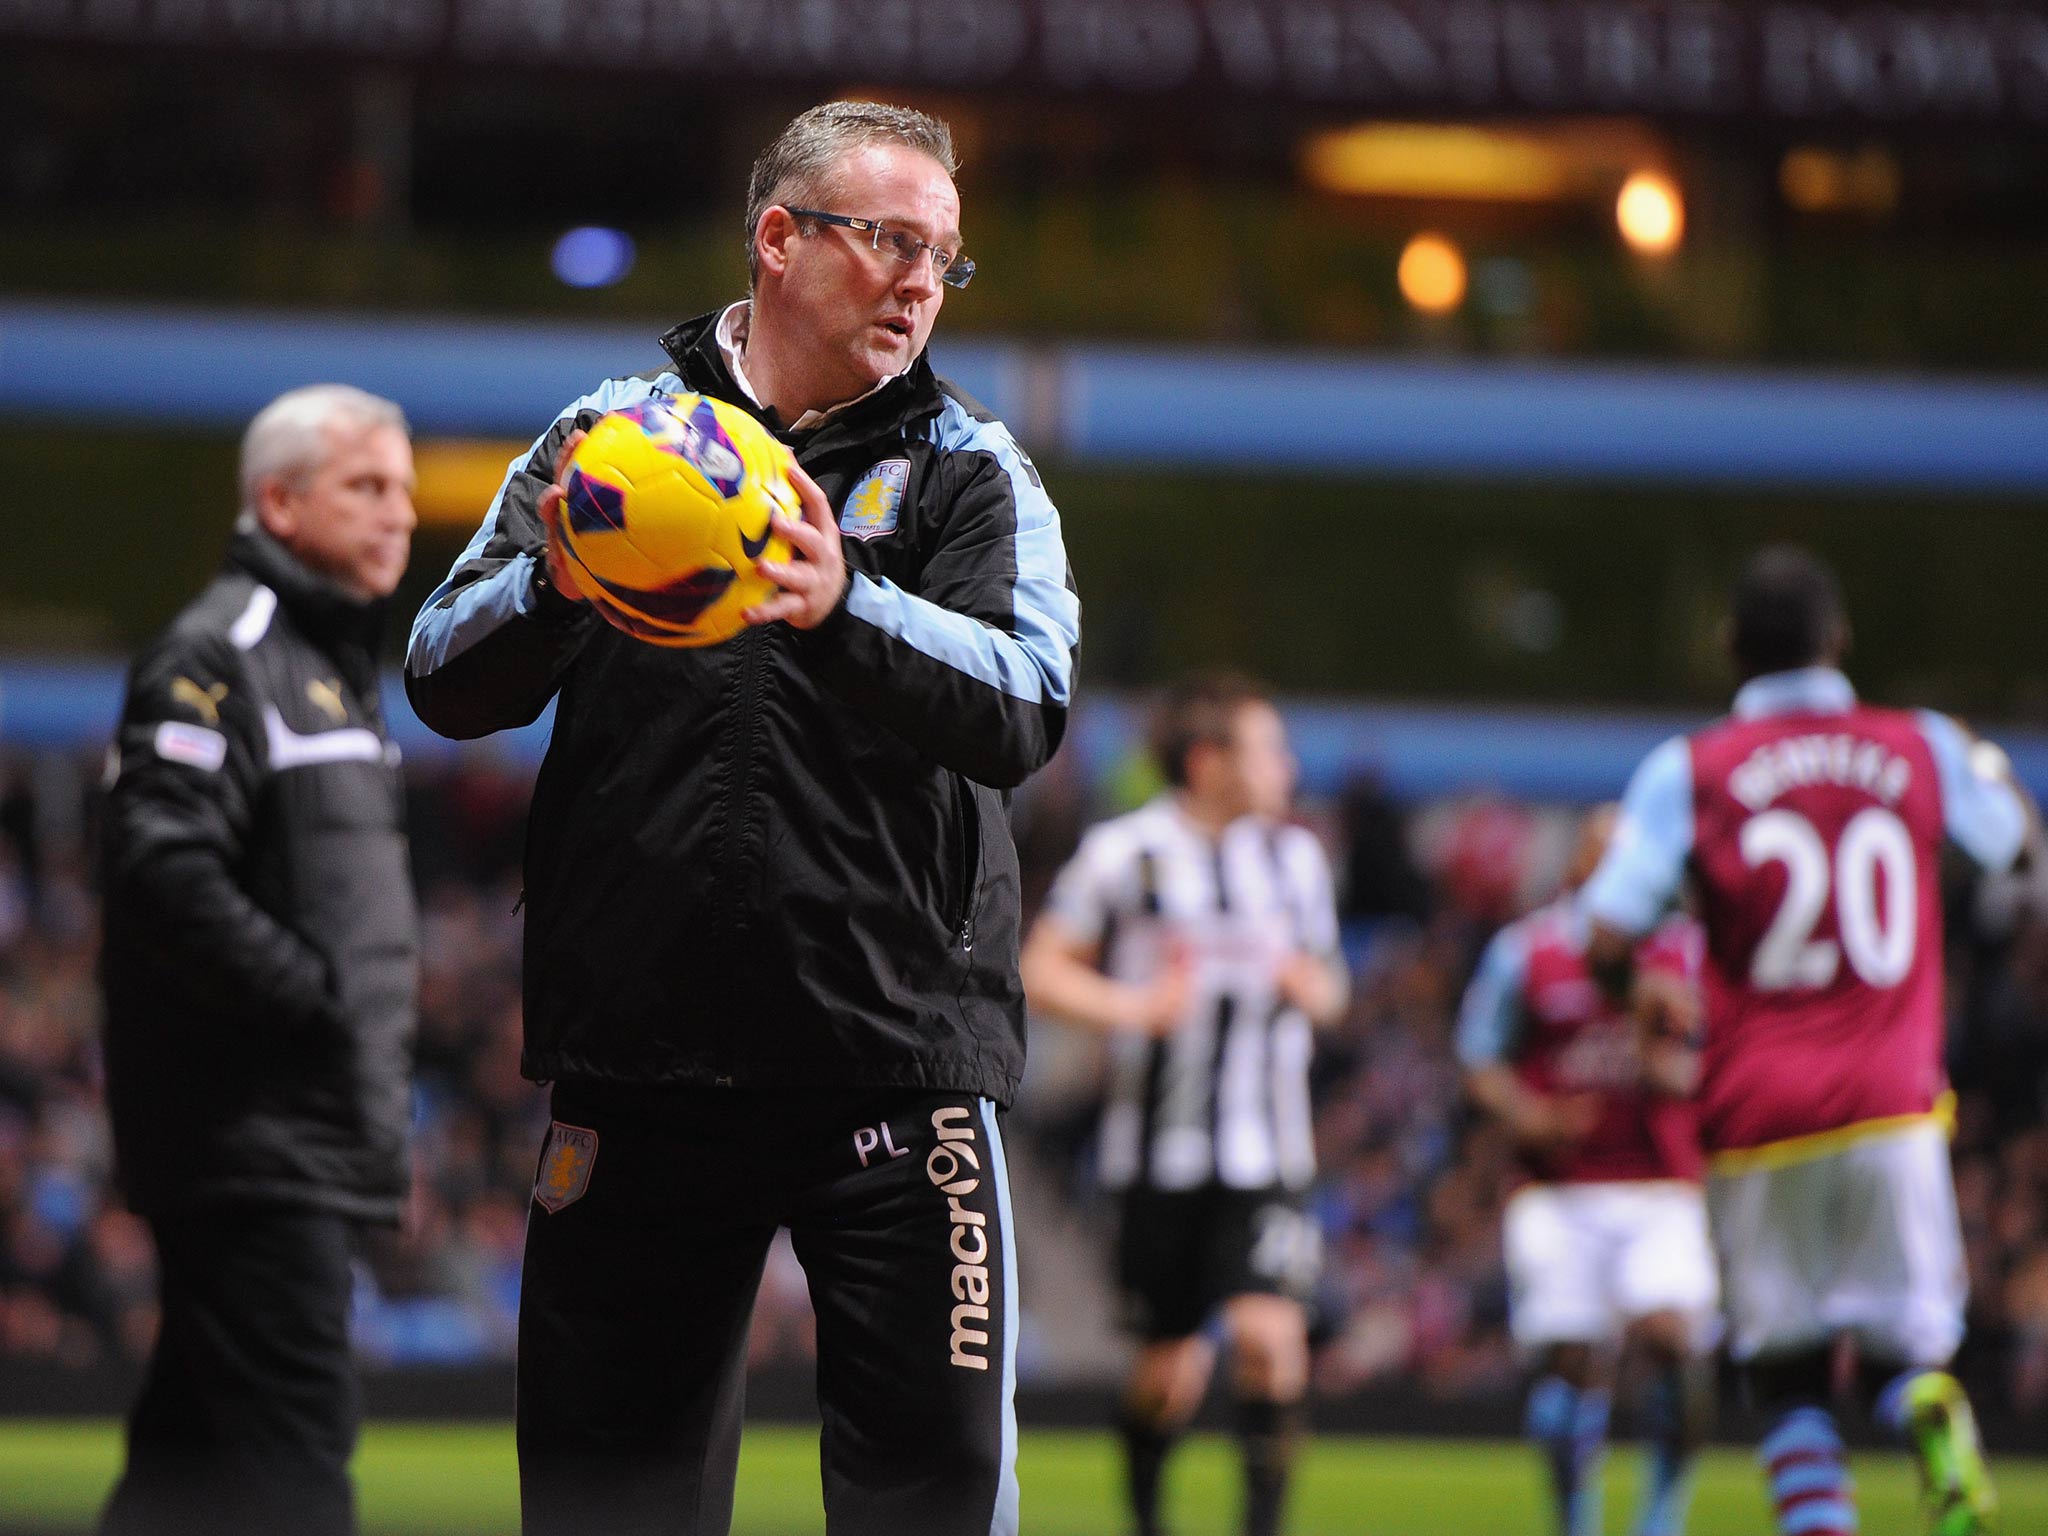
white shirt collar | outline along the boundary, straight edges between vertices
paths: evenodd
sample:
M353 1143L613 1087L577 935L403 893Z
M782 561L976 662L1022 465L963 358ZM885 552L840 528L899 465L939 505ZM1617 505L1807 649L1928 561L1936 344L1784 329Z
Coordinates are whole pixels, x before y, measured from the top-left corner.
M1857 702L1855 690L1847 677L1835 667L1815 666L1761 675L1748 682L1735 694L1731 711L1737 719L1753 719L1785 714L1835 714L1848 712Z
M715 329L715 338L729 372L746 397L757 407L767 409L747 375L744 366L744 350L749 331L751 312L751 300L744 299L728 305L721 313ZM868 397L894 381L899 375L886 376L861 395L823 410L808 410L787 428L790 432L805 431L820 424L836 413Z

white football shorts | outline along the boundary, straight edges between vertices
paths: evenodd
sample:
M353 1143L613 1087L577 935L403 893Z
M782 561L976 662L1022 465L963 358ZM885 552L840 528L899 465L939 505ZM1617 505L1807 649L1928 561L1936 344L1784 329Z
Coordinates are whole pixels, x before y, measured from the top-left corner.
M1876 1359L1917 1366L1945 1365L1962 1341L1967 1279L1946 1134L1940 1125L1928 1122L1869 1136L1830 1153L1787 1165L1709 1177L1708 1198L1714 1240L1721 1257L1732 1353L1737 1360L1822 1347L1838 1334L1849 1333Z
M1618 1339L1629 1322L1654 1313L1673 1310L1693 1321L1695 1339L1704 1347L1710 1336L1718 1288L1700 1188L1679 1180L1526 1185L1509 1199L1504 1218L1504 1256L1510 1284L1510 1326L1517 1344L1533 1348L1562 1343L1599 1343Z

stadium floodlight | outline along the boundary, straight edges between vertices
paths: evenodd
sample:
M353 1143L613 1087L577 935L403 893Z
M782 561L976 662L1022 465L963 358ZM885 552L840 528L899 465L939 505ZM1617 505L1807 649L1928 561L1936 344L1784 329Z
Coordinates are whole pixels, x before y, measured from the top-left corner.
M1465 258L1456 243L1442 234L1426 232L1415 235L1404 248L1397 265L1397 280L1404 299L1416 310L1432 316L1449 315L1463 303L1469 283Z
M1684 204L1678 187L1669 177L1654 171L1637 171L1626 179L1616 201L1615 217L1622 236L1634 250L1651 255L1666 255L1677 248L1684 234Z
M635 262L636 248L632 238L621 230L599 226L582 226L568 230L556 241L551 254L552 270L559 280L569 287L589 289L611 286L629 274Z

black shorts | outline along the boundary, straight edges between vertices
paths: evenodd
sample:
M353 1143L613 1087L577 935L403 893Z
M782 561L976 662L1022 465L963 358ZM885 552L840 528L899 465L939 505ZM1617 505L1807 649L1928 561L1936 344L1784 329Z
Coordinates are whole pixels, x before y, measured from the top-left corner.
M899 1090L820 1092L606 1088L565 1082L553 1090L554 1125L542 1151L527 1234L518 1360L517 1431L526 1536L723 1536L730 1524L749 1321L768 1248L778 1226L789 1228L816 1309L823 1496L833 1536L981 1536L1018 1529L1013 1390L1016 1329L1009 1207L996 1106L964 1093Z
M1118 1276L1125 1327L1147 1340L1177 1339L1196 1333L1221 1303L1239 1294L1276 1294L1310 1304L1321 1268L1321 1237L1301 1192L1278 1188L1244 1190L1210 1184L1187 1192L1139 1187L1124 1193L1118 1245Z

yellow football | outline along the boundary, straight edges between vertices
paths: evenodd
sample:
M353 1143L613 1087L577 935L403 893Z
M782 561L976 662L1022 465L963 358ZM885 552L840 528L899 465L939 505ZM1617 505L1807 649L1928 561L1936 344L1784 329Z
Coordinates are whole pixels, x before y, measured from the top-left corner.
M594 424L570 460L560 534L578 585L609 622L637 638L662 646L691 647L723 642L744 628L740 614L777 590L755 570L757 560L788 560L787 544L769 531L772 511L799 516L799 501L787 475L788 451L750 414L721 400L689 394L657 395L611 412Z

